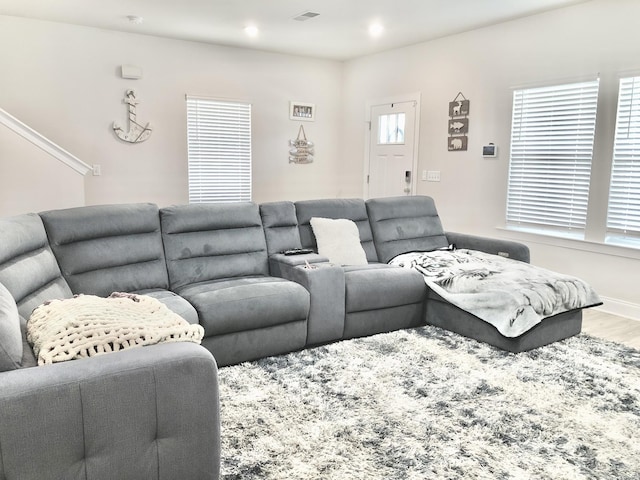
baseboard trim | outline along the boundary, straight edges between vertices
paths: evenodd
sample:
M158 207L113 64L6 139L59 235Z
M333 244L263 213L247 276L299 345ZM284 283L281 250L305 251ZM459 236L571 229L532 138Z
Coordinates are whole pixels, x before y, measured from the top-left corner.
M603 306L595 307L599 310L604 312L631 319L636 321L640 321L640 304L637 304L609 297L599 296L603 302Z

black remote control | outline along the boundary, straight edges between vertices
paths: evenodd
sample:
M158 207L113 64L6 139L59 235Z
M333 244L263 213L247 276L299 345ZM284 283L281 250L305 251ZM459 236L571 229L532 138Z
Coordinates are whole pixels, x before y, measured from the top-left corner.
M295 248L297 249L293 249L285 250L283 253L286 255L296 255L313 253L313 249L303 248Z

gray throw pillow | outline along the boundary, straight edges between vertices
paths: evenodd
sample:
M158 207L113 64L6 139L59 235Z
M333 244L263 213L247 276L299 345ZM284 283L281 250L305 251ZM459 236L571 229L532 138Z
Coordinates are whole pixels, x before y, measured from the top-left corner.
M15 301L11 294L4 285L0 284L0 371L6 371L20 368L23 354L23 344L18 311Z

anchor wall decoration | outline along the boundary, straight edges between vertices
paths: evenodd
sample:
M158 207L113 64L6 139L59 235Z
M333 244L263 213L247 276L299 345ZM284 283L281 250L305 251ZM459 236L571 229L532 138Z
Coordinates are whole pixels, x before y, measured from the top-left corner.
M131 143L139 143L148 139L153 131L150 122L143 126L143 125L137 121L136 114L136 105L139 103L136 99L136 95L134 90L130 89L126 91L126 92L123 102L128 105L129 129L125 131L121 125L116 121L113 122L113 129L116 135L122 140Z

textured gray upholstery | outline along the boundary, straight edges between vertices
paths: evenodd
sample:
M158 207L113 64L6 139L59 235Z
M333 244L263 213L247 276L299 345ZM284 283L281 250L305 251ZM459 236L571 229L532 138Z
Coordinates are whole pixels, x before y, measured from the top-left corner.
M309 309L309 293L300 285L290 281L269 276L266 242L258 207L252 203L226 203L177 206L161 209L162 232L171 288L195 307L201 324L205 330L203 345L211 350L219 364L223 365L302 348L306 339L306 322ZM269 332L278 330L280 337L273 343L268 343Z
M205 331L205 336L213 336L268 327L300 320L306 320L309 308L309 293L298 284L281 278L262 276L241 277L203 282L183 287L178 290L179 294L188 300L198 311L200 322Z
M430 290L429 297L426 306L426 323L431 324L489 344L514 353L518 353L536 348L576 335L581 332L582 320L582 310L573 310L547 318L530 330L517 337L505 337L492 325L457 307L447 302L441 297Z
M146 295L156 299L165 305L171 310L181 316L191 324L198 324L199 322L197 311L195 309L188 301L175 293L164 289L147 289L133 292L138 294Z
M351 220L355 222L358 228L361 243L369 262L377 262L378 258L373 242L373 238L365 204L363 199L324 199L322 200L313 200L299 201L295 203L296 214L298 223L302 247L317 249L316 241L310 223L311 218L316 217L338 219L342 218Z
M477 236L473 235L451 232L446 232L446 236L450 243L455 244L457 248L463 248L481 251L492 254L498 255L528 263L530 262L530 252L528 246L518 242Z
M267 251L269 255L280 253L286 250L297 248L301 248L301 243L296 214L295 205L291 202L284 201L282 202L274 202L261 204L259 208L266 239Z
M175 291L183 286L206 281L239 276L268 275L268 264L265 238L257 205L249 203L197 204L168 207L161 210L162 233L171 287Z
M354 221L358 227L361 243L369 261L368 265L343 267L345 291L345 313L343 337L353 337L394 330L406 326L418 326L422 321L422 307L426 292L426 288L421 275L414 271L401 269L378 263L378 259L365 203L362 199L328 199L302 201L294 203L298 220L302 247L316 248L315 238L309 222L313 216L336 219L345 218ZM409 309L411 314L407 317L399 312ZM310 316L309 324L319 324ZM414 305L407 309L406 305Z
M310 293L310 306L307 329L306 344L313 345L341 339L344 333L345 309L345 275L342 267L328 263L324 257L314 254L287 256L280 254L273 254L270 259L270 267L284 278L294 281L305 287ZM305 261L309 261L310 268L306 266Z
M218 479L220 465L218 388L216 362L205 349L192 343L174 343L134 349L87 359L3 373L0 394L0 443L1 447L0 478L27 480L57 479L108 480L133 480Z
M348 313L359 311L374 310L414 303L420 303L424 300L426 293L426 288L423 277L417 271L394 267L384 264L370 264L365 266L359 266L345 267L346 301L346 309Z
M39 216L35 214L27 214L18 216L0 219L0 281L9 291L16 301L20 315L26 318L30 316L33 309L48 300L59 298L70 298L72 293L67 283L62 276L56 260L49 246L45 230Z
M380 261L386 263L394 257L400 254L412 251L428 251L447 246L449 242L444 231L432 197L420 196L404 196L372 199L366 200L366 206L370 221L373 236Z
M269 356L292 352L304 348L307 331L307 323L304 319L299 321L293 322L260 329L204 338L201 344L213 353L219 366L224 366L253 360Z
M146 289L168 289L168 282L160 229L158 207L152 204L125 204L92 206L45 212L40 214L48 234L50 243L64 276L73 292L106 296L115 291L131 292Z
M343 338L347 339L408 328L416 327L424 324L423 313L423 302L381 309L364 311L349 313L346 318Z

